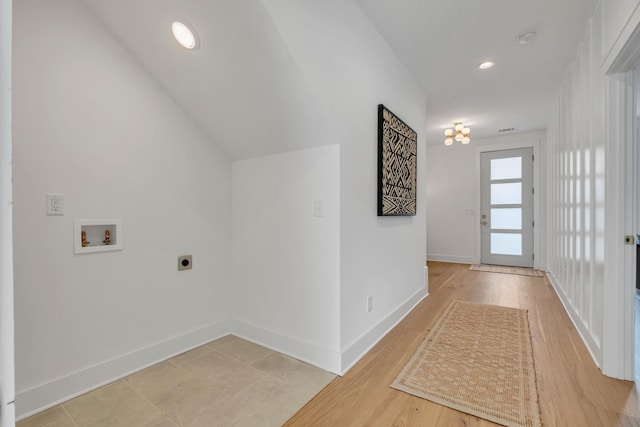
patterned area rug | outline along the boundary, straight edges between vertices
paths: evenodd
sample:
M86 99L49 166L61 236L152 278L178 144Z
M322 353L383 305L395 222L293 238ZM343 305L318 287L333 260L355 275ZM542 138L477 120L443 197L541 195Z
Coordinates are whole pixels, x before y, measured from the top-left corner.
M479 264L474 264L469 267L469 270L474 271L490 272L508 274L514 274L519 275L539 277L543 277L545 275L542 271L529 268L512 267L504 266L499 266Z
M391 386L396 389L506 426L521 427L542 426L540 414L529 325L526 310L486 305L455 300L447 308L411 359Z

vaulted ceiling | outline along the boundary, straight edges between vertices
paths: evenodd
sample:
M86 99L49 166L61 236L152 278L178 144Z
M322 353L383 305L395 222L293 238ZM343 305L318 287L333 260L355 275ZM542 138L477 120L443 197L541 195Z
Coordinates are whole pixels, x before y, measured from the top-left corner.
M569 63L575 54L596 0L342 0L355 1L423 90L428 108L427 139L428 144L442 144L444 128L459 120L472 127L472 139L497 135L499 129L514 128L514 132L543 129ZM303 147L319 144L307 130L317 126L312 93L283 42L263 0L83 0L141 64L212 139L221 145L233 159L251 157ZM203 43L196 53L177 48L169 30L170 23L181 16L196 28ZM533 30L538 34L533 43L523 46L516 41L517 35ZM496 62L494 68L482 71L476 66L486 58ZM302 122L305 126L289 126Z

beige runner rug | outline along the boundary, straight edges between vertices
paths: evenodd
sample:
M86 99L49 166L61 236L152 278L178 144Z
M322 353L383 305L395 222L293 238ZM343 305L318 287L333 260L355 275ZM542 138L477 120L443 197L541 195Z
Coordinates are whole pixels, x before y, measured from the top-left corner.
M526 310L480 304L455 300L447 308L411 359L391 386L402 391L505 426L522 427L542 426L540 414L529 325Z
M514 267L502 266L489 265L481 264L474 264L469 267L469 270L473 271L490 272L509 274L523 275L526 276L542 277L545 275L542 271L529 268Z

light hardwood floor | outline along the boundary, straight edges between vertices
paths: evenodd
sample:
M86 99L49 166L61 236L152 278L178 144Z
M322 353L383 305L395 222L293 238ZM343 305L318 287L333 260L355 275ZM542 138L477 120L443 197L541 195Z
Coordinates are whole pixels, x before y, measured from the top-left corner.
M563 308L548 279L532 277L468 271L468 265L429 262L429 296L424 300L343 377L334 380L284 425L293 426L495 426L495 424L393 389L389 385L407 362L450 301L455 299L528 309L532 336L541 411L544 426L640 426L640 399L634 383L616 380L603 376L596 366Z

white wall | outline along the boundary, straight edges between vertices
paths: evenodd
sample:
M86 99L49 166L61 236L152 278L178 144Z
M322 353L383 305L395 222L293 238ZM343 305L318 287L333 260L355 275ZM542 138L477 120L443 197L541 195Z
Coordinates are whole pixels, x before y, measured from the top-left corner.
M22 0L14 4L14 203L17 413L23 415L73 394L229 332L230 232L230 163L215 147L78 0L41 1ZM122 218L124 249L119 252L73 255L73 219ZM65 216L45 216L45 193L64 193ZM177 255L193 253L193 271L177 272Z
M605 169L604 100L604 74L600 71L601 57L601 33L599 8L589 23L589 28L568 71L552 112L548 126L548 160L549 178L547 190L549 203L548 216L548 257L547 268L551 281L597 363L601 361L603 333L603 308L605 281L604 272L605 258Z
M233 165L233 202L231 195L231 163L78 0L23 0L15 11L15 206L17 403L20 417L230 331L245 336L342 374L426 294L424 264L426 257L425 96L353 0L328 2L265 0L265 5L294 61L288 64L309 87L310 97L295 106L317 119L313 124L295 122L282 124L331 146L241 161ZM377 104L384 103L418 132L418 214L413 217L377 218ZM73 219L122 218L124 231L122 252L73 255ZM45 216L44 204L46 192L64 193L65 216ZM194 255L194 270L177 273L176 257L187 252ZM312 217L314 200L323 200L324 218ZM373 296L373 311L367 314L366 299ZM232 266L237 287L231 289ZM231 203L235 212L232 238ZM273 210L259 211L268 204Z
M637 176L633 164L635 125L634 69L640 59L640 2L636 0L602 0L595 9L589 28L569 69L549 123L550 198L550 222L554 223L549 230L549 267L553 284L596 361L604 374L623 379L634 379L634 310L633 302L635 262L635 246L623 244L623 235L634 233L631 183Z
M423 274L426 256L425 175L426 156L425 148L426 108L425 95L354 1L311 1L264 0L265 5L298 67L303 74L326 120L324 129L327 141L340 144L341 208L340 315L342 370L346 370L424 295ZM376 216L377 146L377 106L381 102L418 132L418 214L413 217L380 218ZM373 296L373 312L366 313L367 296Z
M431 144L427 146L427 163L426 170L428 186L427 191L427 210L428 260L465 263L480 263L480 180L479 158L480 152L528 147L533 147L535 155L541 151L545 135L544 130L489 138L475 139L468 145L456 143L450 146L444 145L444 140L439 144ZM534 252L536 256L535 267L541 266L544 250L542 237L545 223L540 214L544 201L539 197L540 191L534 197L534 220L536 224L534 231ZM534 163L534 188L540 188L544 173L544 160L538 154Z
M12 2L8 0L0 0L0 7L0 427L9 427L15 425L15 405L13 404L15 391L14 374L14 324L13 279L12 192L12 140L11 131L12 101L11 89L12 53Z
M340 372L340 146L331 146L297 151L234 162L232 166L233 279L234 289L233 333L297 357L336 373ZM321 202L321 212L315 212L315 201Z
M458 144L447 146L443 144L427 145L427 159L426 172L428 185L426 193L427 203L427 222L428 248L427 259L435 261L457 262L471 264L475 262L475 229L478 216L476 209L476 186L475 153L474 146ZM477 144L477 140L473 140L471 144Z

